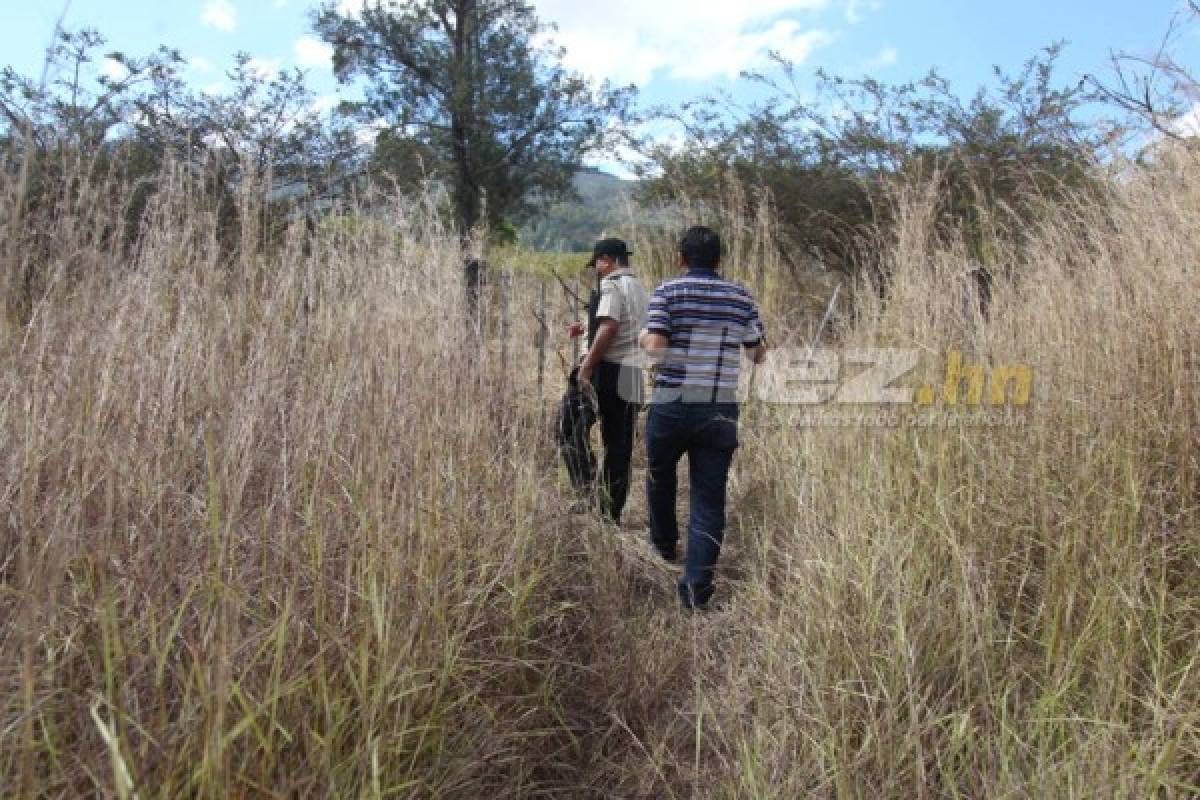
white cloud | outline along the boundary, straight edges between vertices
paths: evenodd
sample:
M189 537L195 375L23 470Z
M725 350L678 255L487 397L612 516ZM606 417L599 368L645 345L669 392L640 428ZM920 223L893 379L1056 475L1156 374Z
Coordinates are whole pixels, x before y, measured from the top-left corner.
M311 35L305 35L294 42L294 53L296 63L303 67L331 68L333 49L330 45Z
M627 162L629 157L622 153L615 158L607 157L584 157L583 166L594 168L624 180L634 180L638 179L638 174L630 168Z
M675 78L708 79L722 76L735 77L741 70L765 67L769 50L777 50L797 62L803 62L815 48L833 40L829 32L803 26L795 17L796 13L826 8L831 0L748 0L742 3L687 0L613 0L602 5L581 4L574 0L535 0L539 19L557 24L560 30L550 38L565 48L566 65L593 78L642 84L662 75ZM341 0L343 5L358 3L362 0Z
M320 115L324 115L337 108L340 101L336 95L330 94L318 96L309 107L311 111Z
M200 74L207 74L213 72L215 68L212 62L208 59L202 56L194 56L189 61L189 65L192 70Z
M121 81L129 76L129 70L120 62L112 58L105 58L101 64L101 71L103 75L112 80L117 81Z
M1194 105L1190 110L1183 114L1171 123L1170 127L1173 132L1180 136L1192 138L1200 136L1200 104Z
M742 2L691 0L612 0L600 6L569 0L534 0L536 13L542 21L556 24L559 30L548 38L566 49L565 65L597 80L644 84L658 76L698 80L736 76L743 70L768 66L767 52L776 50L798 63L807 59L813 50L833 40L830 32L802 25L796 15L828 8L836 0L746 0ZM369 0L336 0L338 12L356 16ZM849 0L854 4L877 6L881 0Z
M713 51L709 57L699 60L689 60L671 67L672 74L677 77L702 79L722 75L735 79L742 70L763 68L769 65L769 52L777 52L785 58L798 64L806 61L814 49L830 42L833 36L824 30L803 30L795 20L779 20L769 30L730 37L729 41Z
M275 77L282 67L282 60L278 58L271 58L253 57L247 62L247 66L250 72L264 79L269 79Z
M351 16L358 16L367 4L368 0L338 0L336 10L341 14Z
M363 145L369 145L374 144L379 134L388 127L386 123L380 120L378 120L361 125L355 130L355 137L358 144Z
M207 0L202 11L201 20L204 25L226 33L233 32L237 26L237 10L229 0Z
M857 24L861 22L867 12L879 11L882 7L882 0L848 0L845 13L847 21L851 24Z
M601 152L591 154L583 159L585 165L597 168L623 179L636 179L638 169L647 169L652 174L660 174L654 163L642 154L639 149L623 143L617 143L615 147ZM653 120L636 125L633 132L636 137L673 150L680 148L687 140L687 133L683 125L673 120Z
M882 69L896 64L899 58L899 51L894 47L889 45L882 48L876 55L869 59L864 65L867 71Z

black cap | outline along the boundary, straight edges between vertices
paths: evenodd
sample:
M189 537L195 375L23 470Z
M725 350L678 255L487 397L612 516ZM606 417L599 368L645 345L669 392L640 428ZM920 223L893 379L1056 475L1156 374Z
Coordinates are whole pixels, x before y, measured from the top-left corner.
M617 238L608 238L597 241L594 246L592 257L587 263L587 267L594 267L597 259L601 257L610 257L619 262L628 260L631 253L624 240Z

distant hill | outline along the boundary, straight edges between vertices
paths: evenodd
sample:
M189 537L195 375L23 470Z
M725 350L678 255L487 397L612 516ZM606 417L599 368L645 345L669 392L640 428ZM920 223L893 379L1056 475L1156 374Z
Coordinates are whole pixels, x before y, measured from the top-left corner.
M574 179L574 188L578 198L549 204L531 217L518 231L522 244L536 250L560 252L578 252L589 251L596 239L618 227L626 216L626 206L632 199L637 183L621 179L593 168L578 171Z

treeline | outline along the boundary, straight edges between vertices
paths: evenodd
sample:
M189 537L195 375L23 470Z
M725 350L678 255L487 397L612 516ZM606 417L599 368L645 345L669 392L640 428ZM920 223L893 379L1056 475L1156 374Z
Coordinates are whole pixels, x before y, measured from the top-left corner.
M541 44L546 28L522 0L423 0L395 8L372 7L349 15L329 1L310 12L313 29L331 46L337 80L363 89L362 99L323 114L301 70L268 73L246 54L239 54L222 93L197 92L185 79L183 55L164 47L144 57L108 51L99 31L59 31L41 76L22 75L9 66L0 71L0 153L16 194L5 256L7 272L27 312L42 266L54 259L44 232L81 197L109 196L121 217L97 232L99 243L135 247L143 215L169 164L203 197L196 212L216 214L227 251L276 236L300 214L326 211L367 186L414 192L440 187L446 221L474 248L485 238L513 239L519 226L546 247L538 215L563 217L550 234L569 228L572 241L589 236L561 203L579 197L577 176L584 157L623 145L637 154L642 202L698 210L767 203L777 224L784 264L858 272L879 270L867 232L890 229L896 186L937 186L938 232L960 241L975 261L995 267L990 242L1020 239L1044 204L1102 189L1097 166L1121 149L1121 136L1143 129L1175 137L1192 81L1166 51L1151 59L1116 56L1112 79L1063 85L1054 68L1062 47L1052 45L1011 74L997 69L992 84L964 97L937 73L901 86L818 73L816 100L803 95L798 67L778 57L771 73L744 76L766 90L767 99L746 109L727 96L701 98L680 108L635 111L635 87L596 86L563 66L563 51ZM644 122L672 120L683 134L669 143L637 138ZM239 199L251 186L269 201L253 209ZM730 194L730 181L751 190Z
M7 175L5 235L0 254L9 314L26 320L36 299L56 274L87 269L87 253L62 252L62 228L86 224L87 252L129 251L138 247L153 197L169 184L193 203L191 214L216 216L219 246L226 259L243 250L254 250L278 235L289 214L286 186L304 185L308 194L319 196L363 171L366 159L352 128L337 117L322 117L300 70L264 73L247 54L238 54L224 93L197 92L184 78L185 61L179 52L164 47L145 57L105 51L105 39L97 30L59 31L40 77L22 75L9 66L0 71L0 164ZM275 193L280 203L246 202L255 194Z
M947 236L963 237L973 258L988 263L987 247L998 232L1020 233L1045 199L1052 201L1098 189L1094 167L1103 141L1094 125L1084 122L1080 113L1093 97L1084 84L1062 88L1054 82L1058 46L1031 59L1013 76L997 70L994 84L963 100L937 72L917 82L891 86L871 78L852 80L818 72L819 98L815 103L802 97L795 65L778 60L780 80L761 74L747 76L771 90L768 100L740 113L731 99L707 98L671 114L687 133L682 146L651 146L653 177L647 184L650 195L668 201L682 195L717 208L724 200L728 177L768 193L746 193L744 203L760 203L769 198L786 255L797 267L818 263L827 268L851 271L874 264L865 233L888 228L894 214L890 202L897 184L937 187L937 229Z
M817 70L814 96L795 64L773 54L773 70L742 75L766 96L750 106L727 94L712 95L656 114L677 124L682 139L668 143L633 140L634 149L642 154L642 200L670 204L684 201L689 208L718 215L734 211L747 220L762 216L763 205L776 226L780 261L795 270L814 266L874 277L883 292L889 279L878 255L892 242L880 241L898 228L897 207L913 191L929 192L935 247L952 245L977 265L993 271L1011 268L1000 251L1019 247L1035 234L1034 222L1068 202L1085 202L1109 188L1114 171L1153 159L1164 139L1188 148L1200 130L1194 121L1200 81L1175 51L1200 18L1200 3L1191 2L1172 18L1156 53L1114 52L1105 74L1065 80L1057 66L1065 44L1053 43L1012 72L994 66L991 82L965 95L935 70L918 81L891 85L870 77L852 79Z

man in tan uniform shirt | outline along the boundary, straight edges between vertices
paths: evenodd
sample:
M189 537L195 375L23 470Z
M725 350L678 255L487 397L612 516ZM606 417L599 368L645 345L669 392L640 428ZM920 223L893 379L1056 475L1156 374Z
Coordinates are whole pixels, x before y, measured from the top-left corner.
M647 292L628 266L630 253L624 241L619 239L605 239L596 243L589 266L594 266L601 279L590 322L590 345L580 367L579 378L592 384L596 391L605 454L601 474L600 511L606 518L618 524L627 498L636 418L643 399L642 355L636 339L645 322L648 299ZM582 325L576 324L570 330L572 336L582 335Z

